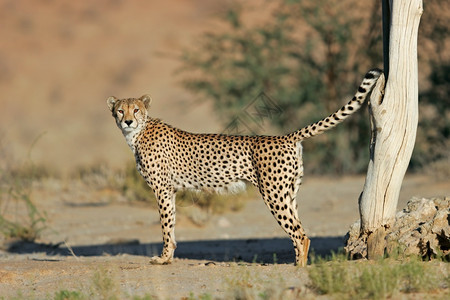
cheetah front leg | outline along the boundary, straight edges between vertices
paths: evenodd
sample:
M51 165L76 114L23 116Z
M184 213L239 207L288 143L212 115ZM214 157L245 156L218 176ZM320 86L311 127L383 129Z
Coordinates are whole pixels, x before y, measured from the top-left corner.
M177 246L175 239L175 199L176 193L171 189L167 189L160 191L155 191L158 202L163 238L163 248L161 256L155 256L150 259L150 264L169 264L173 261L174 252Z

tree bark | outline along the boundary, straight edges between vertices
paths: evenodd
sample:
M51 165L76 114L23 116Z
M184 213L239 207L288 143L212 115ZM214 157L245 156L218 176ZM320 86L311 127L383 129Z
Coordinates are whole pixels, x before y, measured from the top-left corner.
M360 237L366 245L366 253L358 255L362 257L375 258L383 255L386 248L385 238L388 230L395 220L395 216L401 185L411 157L414 146L418 121L418 82L417 45L418 29L422 10L422 0L392 0L390 4L391 12L389 46L389 75L384 91L384 76L380 78L371 96L369 109L371 116L372 137L370 148L370 159L364 188L359 200L360 222Z

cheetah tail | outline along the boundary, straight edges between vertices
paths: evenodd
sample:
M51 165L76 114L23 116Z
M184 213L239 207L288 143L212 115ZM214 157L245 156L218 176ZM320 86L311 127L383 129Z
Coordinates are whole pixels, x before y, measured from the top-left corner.
M378 79L383 72L383 71L377 68L375 68L368 71L364 77L355 95L349 102L336 112L321 120L296 131L288 135L291 138L296 141L300 141L320 134L327 130L333 128L346 119L351 115L360 109L362 105L373 88Z

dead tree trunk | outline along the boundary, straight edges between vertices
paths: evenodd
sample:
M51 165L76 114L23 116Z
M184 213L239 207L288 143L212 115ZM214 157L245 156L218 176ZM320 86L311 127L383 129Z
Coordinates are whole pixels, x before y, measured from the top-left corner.
M370 149L370 158L365 185L359 200L359 205L361 221L358 238L347 243L346 250L353 257L363 257L374 258L384 254L386 246L385 238L388 230L394 221L401 185L411 157L415 141L418 119L418 82L417 45L418 29L422 10L422 0L390 0L390 26L383 26L389 29L389 42L383 45L389 44L388 61L388 79L384 87L384 76L379 79L370 99L370 108L372 135Z

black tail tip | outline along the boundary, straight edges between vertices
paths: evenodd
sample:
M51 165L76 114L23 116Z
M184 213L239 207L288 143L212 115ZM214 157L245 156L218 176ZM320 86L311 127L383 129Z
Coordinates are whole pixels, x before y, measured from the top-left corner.
M383 72L383 70L378 68L374 68L370 70L366 73L365 78L368 79L372 79L376 77L379 77Z

